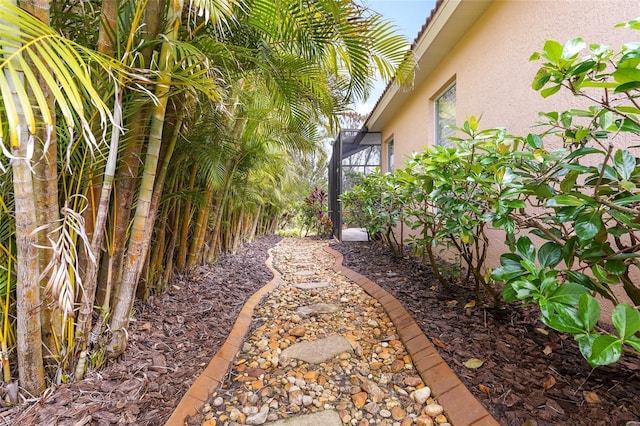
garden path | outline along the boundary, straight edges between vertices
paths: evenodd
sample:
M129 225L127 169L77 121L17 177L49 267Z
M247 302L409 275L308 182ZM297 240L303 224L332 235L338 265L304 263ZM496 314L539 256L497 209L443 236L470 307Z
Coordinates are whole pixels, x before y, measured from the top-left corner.
M497 423L469 392L444 362L411 317L398 301L370 280L342 266L342 255L329 248L327 241L286 239L273 249L266 265L274 267L274 279L247 302L226 342L204 372L183 398L166 425L185 425L185 419L198 413L204 413L203 426L232 425L266 425L270 426L303 425L339 426L344 424L401 426L416 425L497 425Z

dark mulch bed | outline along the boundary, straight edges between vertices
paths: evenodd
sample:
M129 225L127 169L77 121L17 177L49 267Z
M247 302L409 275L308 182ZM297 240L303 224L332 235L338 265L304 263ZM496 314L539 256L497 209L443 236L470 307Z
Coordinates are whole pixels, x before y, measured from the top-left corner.
M509 304L495 310L488 301L477 301L471 285L452 284L449 290L441 289L431 272L410 256L398 259L393 258L385 247L376 243L350 243L334 244L335 249L344 254L344 264L374 281L397 298L411 314L445 360L469 389L502 425L625 425L627 421L640 420L640 359L628 357L616 365L591 369L581 356L574 340L569 336L550 330L538 320L539 313L535 308ZM477 358L486 361L479 369L468 369L462 364L470 358ZM473 299L476 306L464 308Z
M0 424L27 425L154 425L164 425L184 394L224 342L247 298L272 279L272 274L265 265L269 249L282 238L273 236L260 239L244 247L239 254L223 256L216 264L199 268L188 275L175 278L169 291L160 296L153 297L146 303L137 303L130 331L130 342L127 352L120 358L98 371L89 372L85 380L51 389L40 401L18 407L0 406Z

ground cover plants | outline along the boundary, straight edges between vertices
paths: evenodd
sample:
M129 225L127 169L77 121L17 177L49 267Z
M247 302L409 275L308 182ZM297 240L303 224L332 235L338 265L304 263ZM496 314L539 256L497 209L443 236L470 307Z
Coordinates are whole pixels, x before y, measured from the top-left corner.
M498 305L497 290L502 287L502 299L538 305L543 323L555 330L571 334L577 340L582 356L593 366L616 363L624 353L638 357L640 350L640 288L631 275L639 273L640 241L640 160L637 155L640 132L640 43L626 43L618 52L599 44L588 45L579 37L563 44L548 40L541 51L533 54L530 60L543 61L532 85L545 98L565 89L581 100L587 100L590 106L541 114L540 132L521 136L510 135L504 128L480 129L480 120L472 116L457 130L454 148L436 146L410 158L406 168L390 174L366 177L364 184L354 191L366 190L366 179L394 182L394 191L387 190L389 185L378 185L384 193L381 198L394 197L397 221L404 216L406 224L420 232L406 240L417 253L429 258L437 278L446 285L434 256L435 247L453 250L479 296L481 288ZM490 226L503 231L508 252L502 255L499 267L494 270L484 265L489 242L485 232ZM614 304L610 329L600 323L601 300L596 295ZM375 210L375 204L369 207L371 216L387 216L386 209ZM630 303L620 299L613 289L619 284ZM622 25L636 30L640 29L640 22L632 21Z

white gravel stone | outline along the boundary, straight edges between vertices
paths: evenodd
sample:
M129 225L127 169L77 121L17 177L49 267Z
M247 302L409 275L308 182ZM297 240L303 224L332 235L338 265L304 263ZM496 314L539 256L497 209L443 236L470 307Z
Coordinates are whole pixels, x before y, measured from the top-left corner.
M248 425L261 425L265 423L266 423L269 412L269 407L265 405L261 408L259 412L248 417L247 416L246 423Z
M429 387L425 386L425 387L418 389L413 393L413 397L416 402L420 404L424 404L430 396L431 394L431 390Z
M423 413L428 415L432 417L435 417L443 413L443 411L444 411L442 406L437 404L429 404L423 409Z

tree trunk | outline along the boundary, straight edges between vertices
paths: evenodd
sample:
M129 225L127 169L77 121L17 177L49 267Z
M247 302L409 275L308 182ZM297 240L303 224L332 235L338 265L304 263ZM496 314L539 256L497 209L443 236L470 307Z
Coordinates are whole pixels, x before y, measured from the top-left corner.
M160 150L162 142L162 137L171 80L170 68L172 64L172 58L170 42L177 38L183 4L181 0L172 0L169 9L169 14L167 39L163 44L159 58L160 70L157 83L156 96L158 100L153 110L150 128L149 141L146 154L143 174L138 197L137 206L132 226L122 279L116 295L111 324L112 336L107 348L107 352L110 357L116 357L123 353L126 348L127 340L127 330L137 284L146 256L146 250L150 236L146 233L149 217Z
M208 187L206 187L203 202L199 209L195 224L187 261L186 268L189 270L194 268L197 264L199 259L199 255L202 249L206 233L207 225L209 221L209 215L211 208L212 199L215 191Z
M33 193L36 215L36 227L48 225L55 223L59 220L57 157L57 144L55 132L45 128L41 128L36 132L33 171L35 175L33 181ZM45 356L48 360L47 364L55 365L54 359L59 355L58 342L63 333L63 313L56 305L55 301L42 294L43 306L41 310L42 332L43 345L47 352ZM50 21L50 7L49 0L25 0L21 2L21 7L42 22L48 25ZM40 85L52 116L51 126L55 126L55 110L53 97L45 81L39 78ZM38 263L41 271L45 269L51 260L52 250L38 248ZM50 246L46 232L39 232L38 237L38 246ZM42 289L47 284L49 274L41 280ZM40 113L36 111L36 121L44 121ZM57 235L51 235L53 239L57 239ZM31 63L28 57L26 62Z
M102 186L96 212L91 210L90 215L94 221L93 230L90 236L91 245L90 250L94 259L87 259L83 274L80 304L76 330L76 335L80 337L76 343L79 350L85 350L87 346L87 339L92 326L91 322L97 286L99 262L101 258L101 251L104 240L104 230L109 210L112 188L115 175L122 121L122 93L116 82L114 89L114 112L110 147L107 161L102 178ZM116 25L117 19L117 6L115 0L105 0L102 4L98 48L99 52L111 56L113 52L110 35L118 31ZM95 206L94 202L89 205Z
M113 125L108 159L104 169L102 188L95 221L95 227L92 237L90 250L94 257L87 262L83 282L83 287L76 332L80 339L78 343L82 350L86 349L87 339L92 326L91 321L97 285L98 263L104 239L104 228L107 221L114 177L115 173L122 119L122 101L120 89L116 86L115 91Z
M180 230L180 237L176 262L176 266L178 270L183 270L186 264L188 249L189 245L187 241L190 225L192 213L192 203L190 199L186 199L183 219ZM198 166L197 161L194 161L191 167L191 172L188 190L193 190L195 186L195 181L197 174ZM178 230L174 230L174 232Z
M125 127L128 131L123 138L126 142L124 150L121 155L121 161L115 181L114 208L114 215L112 229L113 240L111 254L105 255L104 263L111 265L107 274L103 268L100 272L97 302L107 307L114 303L110 300L104 300L104 295L108 291L112 298L117 293L122 276L122 271L133 202L138 182L138 174L141 162L142 150L147 134L151 111L146 95L135 93L131 93L131 102L141 104L139 108L127 121ZM163 20L164 0L155 0L147 2L144 14L144 39L149 40L154 40L160 32ZM150 63L153 53L152 47L143 49L142 54L145 63ZM140 3L139 7L145 7Z
M39 396L45 387L43 358L42 353L41 323L40 270L38 260L36 227L37 219L33 182L30 161L27 157L27 145L30 137L23 113L19 109L18 114L21 130L17 144L12 147L12 172L14 193L17 257L16 308L18 369L21 386L33 396ZM5 71L17 107L21 110L21 104L15 88L24 83L20 80L15 81L12 75Z

